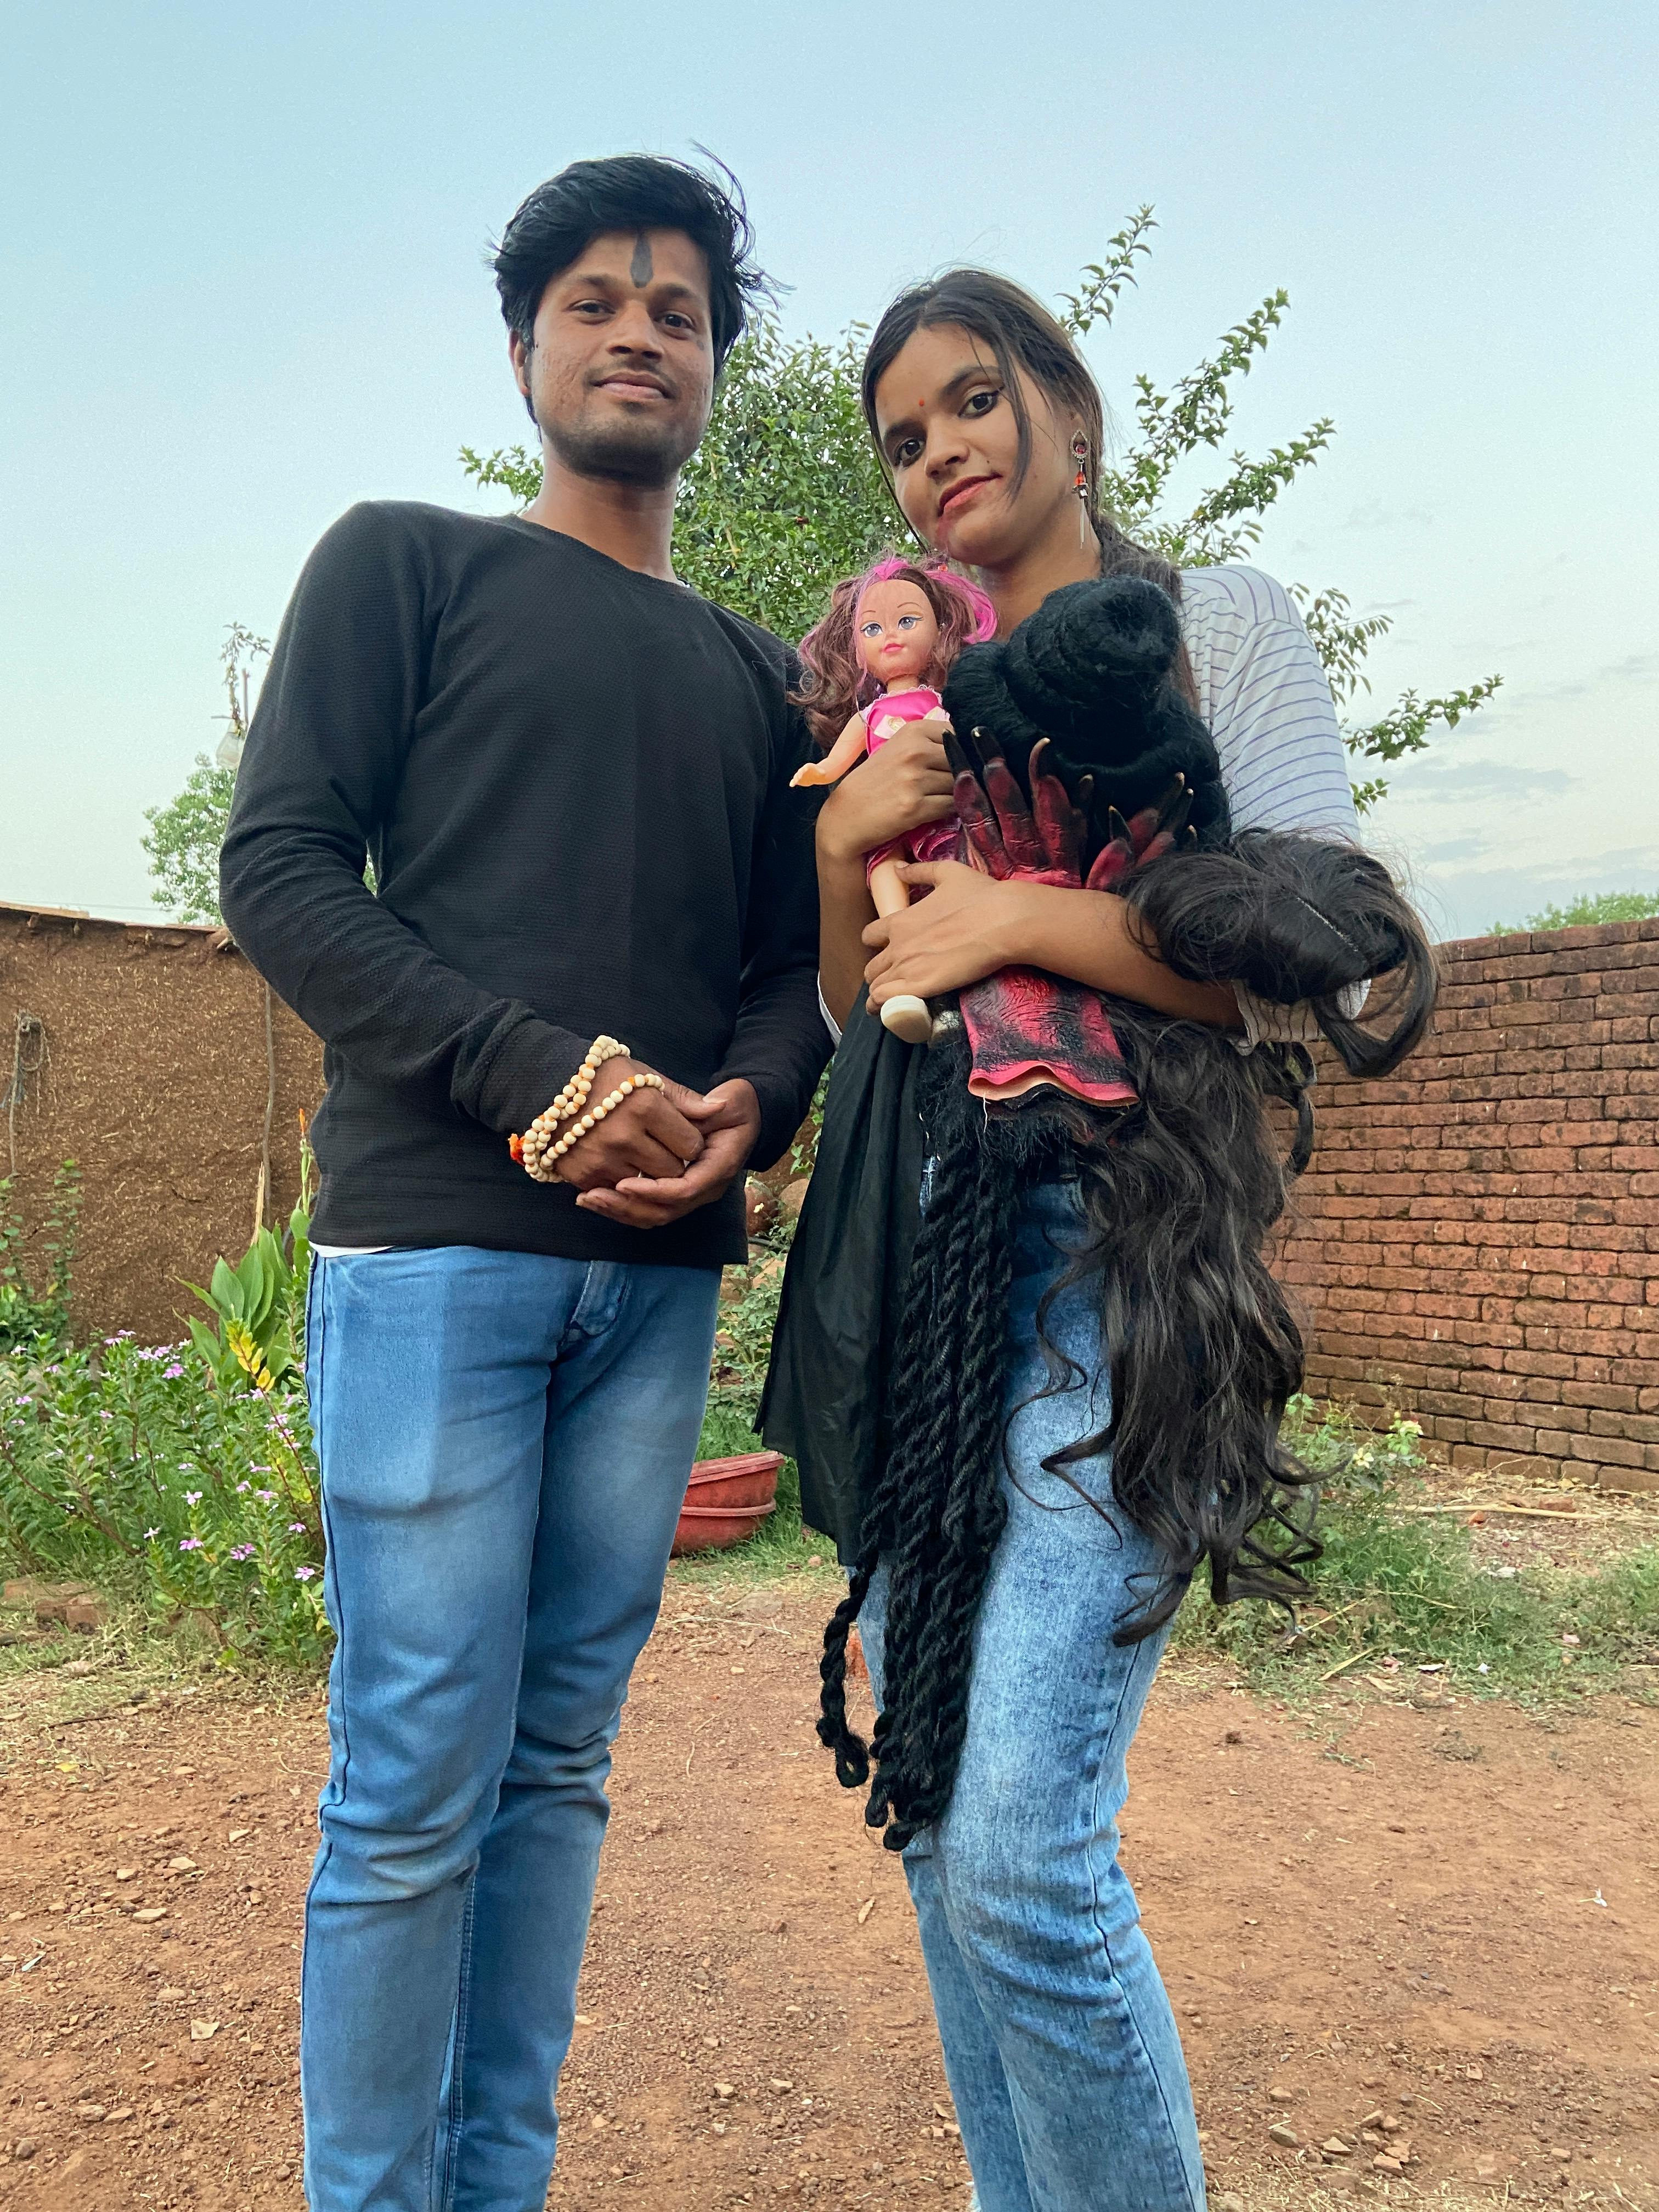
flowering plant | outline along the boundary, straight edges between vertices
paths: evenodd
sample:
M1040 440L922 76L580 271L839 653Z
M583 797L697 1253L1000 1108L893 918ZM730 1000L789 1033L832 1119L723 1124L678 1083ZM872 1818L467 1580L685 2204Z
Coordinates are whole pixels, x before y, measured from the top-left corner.
M0 1360L0 1545L40 1571L94 1572L112 1583L133 1582L174 1619L191 1613L210 1627L228 1660L261 1656L304 1662L325 1655L331 1639L321 1597L323 1550L315 1462L303 1394L296 1380L277 1382L245 1330L230 1336L240 1387L225 1387L181 1346L143 1346L124 1335L95 1347L56 1348L48 1361Z

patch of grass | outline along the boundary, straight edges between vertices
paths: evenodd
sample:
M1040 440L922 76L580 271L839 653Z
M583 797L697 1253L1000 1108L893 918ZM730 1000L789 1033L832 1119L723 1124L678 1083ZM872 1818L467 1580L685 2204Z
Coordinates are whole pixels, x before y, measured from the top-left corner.
M237 1692L276 1703L314 1695L317 1671L288 1663L255 1661L228 1676L213 1633L198 1617L185 1617L169 1628L159 1620L143 1590L122 1591L102 1590L106 1625L89 1634L62 1629L34 1633L33 1602L0 1607L0 1630L21 1640L0 1644L0 1765L15 1757L39 1756L43 1750L66 1761L76 1759L80 1740L75 1723L130 1711L149 1711L228 1687L234 1678Z
M1470 1694L1509 1695L1526 1701L1626 1685L1632 1665L1659 1658L1659 1547L1631 1551L1589 1577L1536 1569L1507 1577L1476 1565L1468 1528L1456 1516L1405 1516L1399 1507L1413 1502L1422 1458L1416 1425L1397 1419L1379 1435L1340 1409L1321 1413L1304 1399L1292 1408L1292 1444L1323 1479L1316 1528L1325 1553L1309 1572L1310 1594L1292 1623L1280 1609L1250 1601L1217 1609L1197 1590L1182 1608L1175 1636L1178 1649L1226 1656L1254 1686L1283 1695L1309 1696L1340 1673L1437 1671L1437 1679Z

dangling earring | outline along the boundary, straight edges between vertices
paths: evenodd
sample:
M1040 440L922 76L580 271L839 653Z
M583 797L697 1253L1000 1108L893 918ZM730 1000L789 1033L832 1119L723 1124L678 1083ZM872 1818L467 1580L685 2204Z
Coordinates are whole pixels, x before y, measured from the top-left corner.
M1079 501L1079 544L1084 545L1088 543L1090 518L1088 483L1086 465L1089 451L1088 441L1080 428L1074 435L1071 446L1071 451L1077 465L1074 488Z

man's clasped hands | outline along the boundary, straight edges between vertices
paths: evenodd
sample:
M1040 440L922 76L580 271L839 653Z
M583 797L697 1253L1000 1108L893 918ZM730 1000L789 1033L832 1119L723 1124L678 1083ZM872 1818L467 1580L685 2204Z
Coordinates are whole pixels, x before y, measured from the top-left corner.
M718 1199L746 1166L759 1133L761 1114L756 1090L745 1079L733 1079L702 1093L665 1079L661 1088L636 1089L560 1160L556 1178L578 1188L577 1207L623 1224L645 1229L662 1226ZM609 1060L604 1072L607 1087L647 1073L644 1064L625 1056Z

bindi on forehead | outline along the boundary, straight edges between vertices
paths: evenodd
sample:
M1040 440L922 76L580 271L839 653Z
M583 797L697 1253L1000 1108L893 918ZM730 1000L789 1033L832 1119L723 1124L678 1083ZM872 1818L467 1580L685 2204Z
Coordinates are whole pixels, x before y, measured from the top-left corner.
M637 234L629 264L630 281L637 287L642 288L652 281L653 274L653 258L648 235L642 230Z

